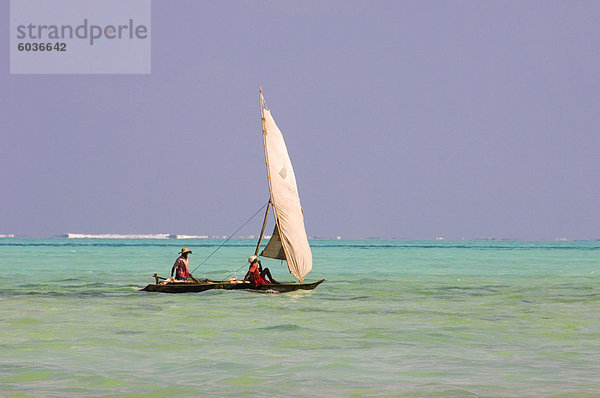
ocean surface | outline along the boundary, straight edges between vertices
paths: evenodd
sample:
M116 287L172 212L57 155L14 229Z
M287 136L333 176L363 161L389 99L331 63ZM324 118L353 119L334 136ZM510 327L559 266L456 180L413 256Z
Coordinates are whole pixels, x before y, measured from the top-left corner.
M192 270L223 242L215 240L67 239L29 239L0 238L0 397L121 397L258 396L283 397L600 397L600 242L396 241L311 241L315 267L305 280L327 279L315 291L279 294L238 291L214 291L177 295L140 292L156 272L167 277L182 245L192 249ZM233 240L196 269L195 276L221 280L234 275L242 278L247 270L246 258L254 252L253 240ZM279 261L263 260L277 280L294 279Z

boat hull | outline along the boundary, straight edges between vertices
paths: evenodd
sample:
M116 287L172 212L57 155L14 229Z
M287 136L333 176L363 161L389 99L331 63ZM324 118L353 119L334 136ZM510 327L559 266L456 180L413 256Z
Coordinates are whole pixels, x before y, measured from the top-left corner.
M316 288L320 284L325 280L323 279L319 280L319 281L311 283L287 283L271 284L251 285L250 290L270 292L275 292L282 293L299 290L312 290Z
M313 283L289 283L269 284L255 285L250 283L228 282L211 282L189 283L175 282L163 284L150 284L140 290L145 291L167 293L191 293L200 292L217 289L228 290L248 290L268 292L275 292L282 293L299 290L311 290L315 288L325 280L323 279Z

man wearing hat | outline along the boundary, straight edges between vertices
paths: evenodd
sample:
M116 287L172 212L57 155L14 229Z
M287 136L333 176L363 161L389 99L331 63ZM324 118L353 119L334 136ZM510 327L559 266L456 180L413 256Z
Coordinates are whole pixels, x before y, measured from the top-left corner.
M188 255L192 253L192 251L185 247L181 250L180 255L175 262L172 268L171 273L172 278L175 271L175 280L185 280L191 278L189 271L189 262Z

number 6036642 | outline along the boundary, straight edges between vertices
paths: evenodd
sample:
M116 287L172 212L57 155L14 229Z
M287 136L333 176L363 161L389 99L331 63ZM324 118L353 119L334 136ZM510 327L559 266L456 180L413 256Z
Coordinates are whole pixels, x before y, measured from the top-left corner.
M66 51L66 43L38 43L18 43L18 50L21 51Z

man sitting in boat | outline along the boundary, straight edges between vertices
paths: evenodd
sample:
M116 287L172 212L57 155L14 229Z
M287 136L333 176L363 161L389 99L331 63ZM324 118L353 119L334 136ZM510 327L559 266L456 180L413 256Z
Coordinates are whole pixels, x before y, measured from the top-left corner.
M261 263L255 254L249 257L248 261L250 264L249 270L245 276L244 280L256 285L263 284L268 284L272 283L276 284L280 283L272 278L269 268L263 268Z
M179 254L180 255L175 262L172 268L171 273L172 278L175 271L175 280L186 280L192 278L189 272L189 262L188 255L193 252L184 246Z

